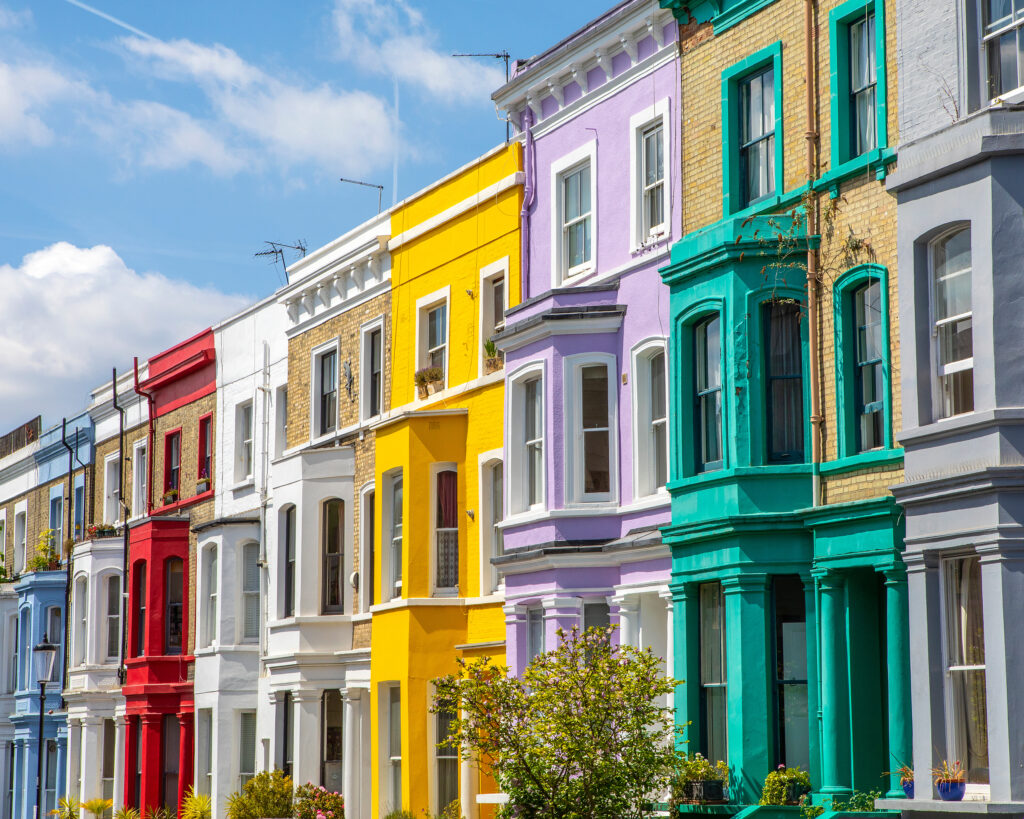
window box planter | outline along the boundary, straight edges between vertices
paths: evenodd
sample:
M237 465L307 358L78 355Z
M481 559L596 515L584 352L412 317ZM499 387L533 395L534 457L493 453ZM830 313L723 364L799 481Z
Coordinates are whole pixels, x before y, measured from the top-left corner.
M206 491L210 488L211 482L209 478L200 478L196 484L196 493L198 494Z
M728 800L727 788L728 778L728 765L723 761L711 762L699 753L682 756L671 784L670 813L675 813L677 808L682 805L700 805L725 804Z
M502 357L498 356L484 358L484 368L485 374L490 374L503 369L504 361Z
M163 494L162 499L163 505L167 505L175 502L178 500L179 494L177 490L169 490Z
M687 802L694 804L724 804L727 800L725 792L725 783L717 779L691 781L684 786L684 796Z
M414 379L419 397L424 398L437 392L443 389L444 379L444 371L439 367L426 367L419 370L414 373Z

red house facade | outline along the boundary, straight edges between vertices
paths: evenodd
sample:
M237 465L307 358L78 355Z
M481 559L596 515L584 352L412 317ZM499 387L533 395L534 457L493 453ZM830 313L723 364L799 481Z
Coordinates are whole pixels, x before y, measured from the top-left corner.
M146 515L130 525L126 673L123 691L126 704L125 804L143 811L164 805L176 813L193 780L194 702L193 690L194 598L192 583L196 554L193 526L209 519L213 514L212 441L216 380L213 332L207 330L149 359L148 378L136 382L136 390L149 401L149 425L146 453Z

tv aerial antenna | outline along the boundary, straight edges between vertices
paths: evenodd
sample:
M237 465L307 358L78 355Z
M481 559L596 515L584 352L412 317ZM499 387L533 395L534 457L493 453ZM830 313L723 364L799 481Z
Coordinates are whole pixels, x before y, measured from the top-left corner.
M511 57L506 49L501 52L481 53L453 53L451 56L459 58L467 58L488 57L503 60L505 71L505 82L508 83L510 76L510 61ZM506 118L506 143L510 138L510 124Z
M263 257L268 259L270 264L280 261L283 275L283 283L287 286L287 267L284 256L284 250L289 249L300 253L303 257L306 255L307 249L305 242L300 239L293 245L284 243L269 241L264 242L267 247L255 253L253 257Z
M384 186L359 180L344 178L339 178L339 181L343 183L358 185L364 187L377 189L378 193L378 214L380 214L382 209L382 197Z

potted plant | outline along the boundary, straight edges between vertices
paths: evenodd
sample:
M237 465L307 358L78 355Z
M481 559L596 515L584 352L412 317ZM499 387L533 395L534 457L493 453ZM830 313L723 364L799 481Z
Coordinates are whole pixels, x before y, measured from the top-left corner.
M799 805L802 796L811 791L811 785L808 773L797 767L790 767L780 764L777 769L768 774L765 779L759 804L764 805Z
M61 556L54 545L54 530L49 529L42 531L37 542L35 555L29 560L26 568L26 572L49 571L60 569L61 564Z
M165 491L162 497L162 501L164 505L167 505L174 502L178 500L179 495L178 490L174 489L170 489Z
M725 803L727 799L727 786L729 773L727 764L723 761L712 762L699 753L689 755L681 755L671 785L670 812L675 813L674 807L683 804Z
M903 763L895 772L899 776L901 786L907 798L914 799L914 770Z
M209 490L211 483L211 479L204 470L200 474L197 480L196 489L197 494Z
M414 381L417 387L418 394L421 399L435 393L443 388L444 371L441 367L433 366L428 366L414 372Z
M962 767L961 763L958 759L951 765L944 759L941 765L932 769L932 776L940 798L944 801L961 801L964 797L966 790L966 774Z
M484 365L485 374L489 374L502 369L504 364L504 360L493 341L488 339L484 344L484 350L485 354Z

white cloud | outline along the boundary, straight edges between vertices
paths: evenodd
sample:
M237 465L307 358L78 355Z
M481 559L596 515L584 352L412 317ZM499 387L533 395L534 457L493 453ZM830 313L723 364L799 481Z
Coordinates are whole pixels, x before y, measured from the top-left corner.
M335 0L334 19L341 56L356 63L364 70L397 77L402 82L418 86L442 103L488 102L490 93L504 83L504 73L497 66L474 60L454 57L436 47L437 34L428 26L422 13L404 0Z
M283 167L309 161L335 173L349 174L386 165L394 154L396 139L392 110L385 101L366 92L335 90L326 84L308 88L270 76L223 45L204 46L187 40L163 41L129 37L120 42L158 76L195 81L209 100L218 129L230 134L233 144L269 152Z
M21 28L29 25L33 19L31 9L15 10L0 5L0 30Z
M12 148L35 147L49 144L54 140L54 134L43 118L43 113L55 103L86 91L81 85L67 78L49 66L41 65L14 65L0 62L0 147Z
M0 429L5 430L39 411L48 416L73 413L85 407L89 390L109 376L111 366L122 366L135 355L145 358L244 308L251 300L152 273L139 273L129 268L112 248L102 245L84 249L63 241L24 256L19 266L0 265L0 369Z

